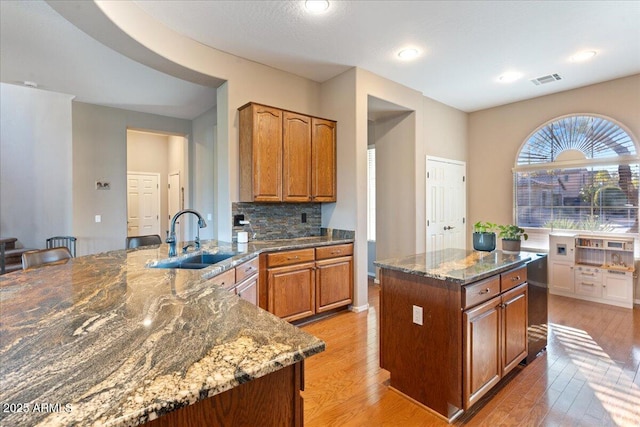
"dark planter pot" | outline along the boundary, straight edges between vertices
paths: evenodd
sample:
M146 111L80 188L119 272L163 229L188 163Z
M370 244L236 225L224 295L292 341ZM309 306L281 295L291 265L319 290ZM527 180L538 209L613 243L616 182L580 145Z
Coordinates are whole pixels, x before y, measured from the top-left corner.
M496 246L496 234L492 232L491 233L487 233L473 232L473 246L475 250L491 252L491 251L495 250Z
M519 253L521 249L521 240L502 239L502 250L503 252L514 253Z

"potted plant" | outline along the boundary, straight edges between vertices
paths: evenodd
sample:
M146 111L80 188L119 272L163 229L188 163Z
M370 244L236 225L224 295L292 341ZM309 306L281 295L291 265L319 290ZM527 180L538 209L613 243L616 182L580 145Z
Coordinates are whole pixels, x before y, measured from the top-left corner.
M529 236L526 234L524 229L512 224L506 225L498 225L499 233L499 237L502 238L502 249L504 252L515 253L520 252L522 239L527 240Z
M490 252L494 250L496 246L496 235L495 231L496 227L496 224L489 222L478 222L474 224L473 231L473 246L475 250L484 251Z

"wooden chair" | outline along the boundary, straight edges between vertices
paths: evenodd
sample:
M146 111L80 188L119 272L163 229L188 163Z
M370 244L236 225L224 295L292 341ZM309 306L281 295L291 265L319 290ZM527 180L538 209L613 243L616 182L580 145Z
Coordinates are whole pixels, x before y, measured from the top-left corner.
M55 247L53 248L37 250L24 252L22 255L22 266L24 271L25 269L39 267L43 265L58 262L65 260L71 259L72 255L70 251L67 247Z
M51 249L49 248L65 247L69 250L73 257L76 257L76 241L77 241L76 237L70 236L57 236L46 239L46 248Z
M137 248L142 246L157 245L162 243L162 238L158 235L144 235L142 236L128 236L126 239L126 248L129 249Z

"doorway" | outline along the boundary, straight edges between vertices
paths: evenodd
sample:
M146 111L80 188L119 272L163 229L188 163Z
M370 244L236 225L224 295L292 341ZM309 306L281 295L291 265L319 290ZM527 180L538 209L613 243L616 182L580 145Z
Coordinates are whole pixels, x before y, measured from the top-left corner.
M466 200L466 163L453 160L427 156L426 163L426 211L427 215L426 240L426 250L432 251L450 248L466 249L465 224Z
M127 172L127 236L135 236L155 234L160 234L160 194L159 183L160 179L159 174L151 173L141 173Z
M169 230L171 217L185 205L184 195L187 190L188 180L184 178L188 175L187 165L188 153L188 145L186 136L147 130L127 129L127 164L128 178L130 174L157 176L157 209L158 225L153 232L147 232L150 228L144 229L136 226L136 215L140 214L139 209L149 209L153 207L146 199L142 200L147 204L141 205L141 200L137 199L134 192L130 197L128 183L127 196L127 235L158 234L164 239ZM177 233L178 240L182 240L182 235ZM173 180L173 189L170 188L170 184Z

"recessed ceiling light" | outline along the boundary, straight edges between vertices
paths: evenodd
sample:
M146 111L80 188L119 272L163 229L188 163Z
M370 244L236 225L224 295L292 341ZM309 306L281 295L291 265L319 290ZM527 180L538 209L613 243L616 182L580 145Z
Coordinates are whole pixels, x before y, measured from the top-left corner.
M305 3L305 7L309 12L316 13L322 13L328 10L329 6L329 1L327 0L306 0Z
M415 58L419 55L419 51L415 48L405 48L398 52L398 57L403 60L410 60Z
M571 62L581 62L586 61L594 57L597 53L596 51L582 51L570 57Z
M521 78L523 75L522 73L514 71L508 71L510 72L505 72L505 73L498 77L498 81L502 83L510 83L515 81Z

